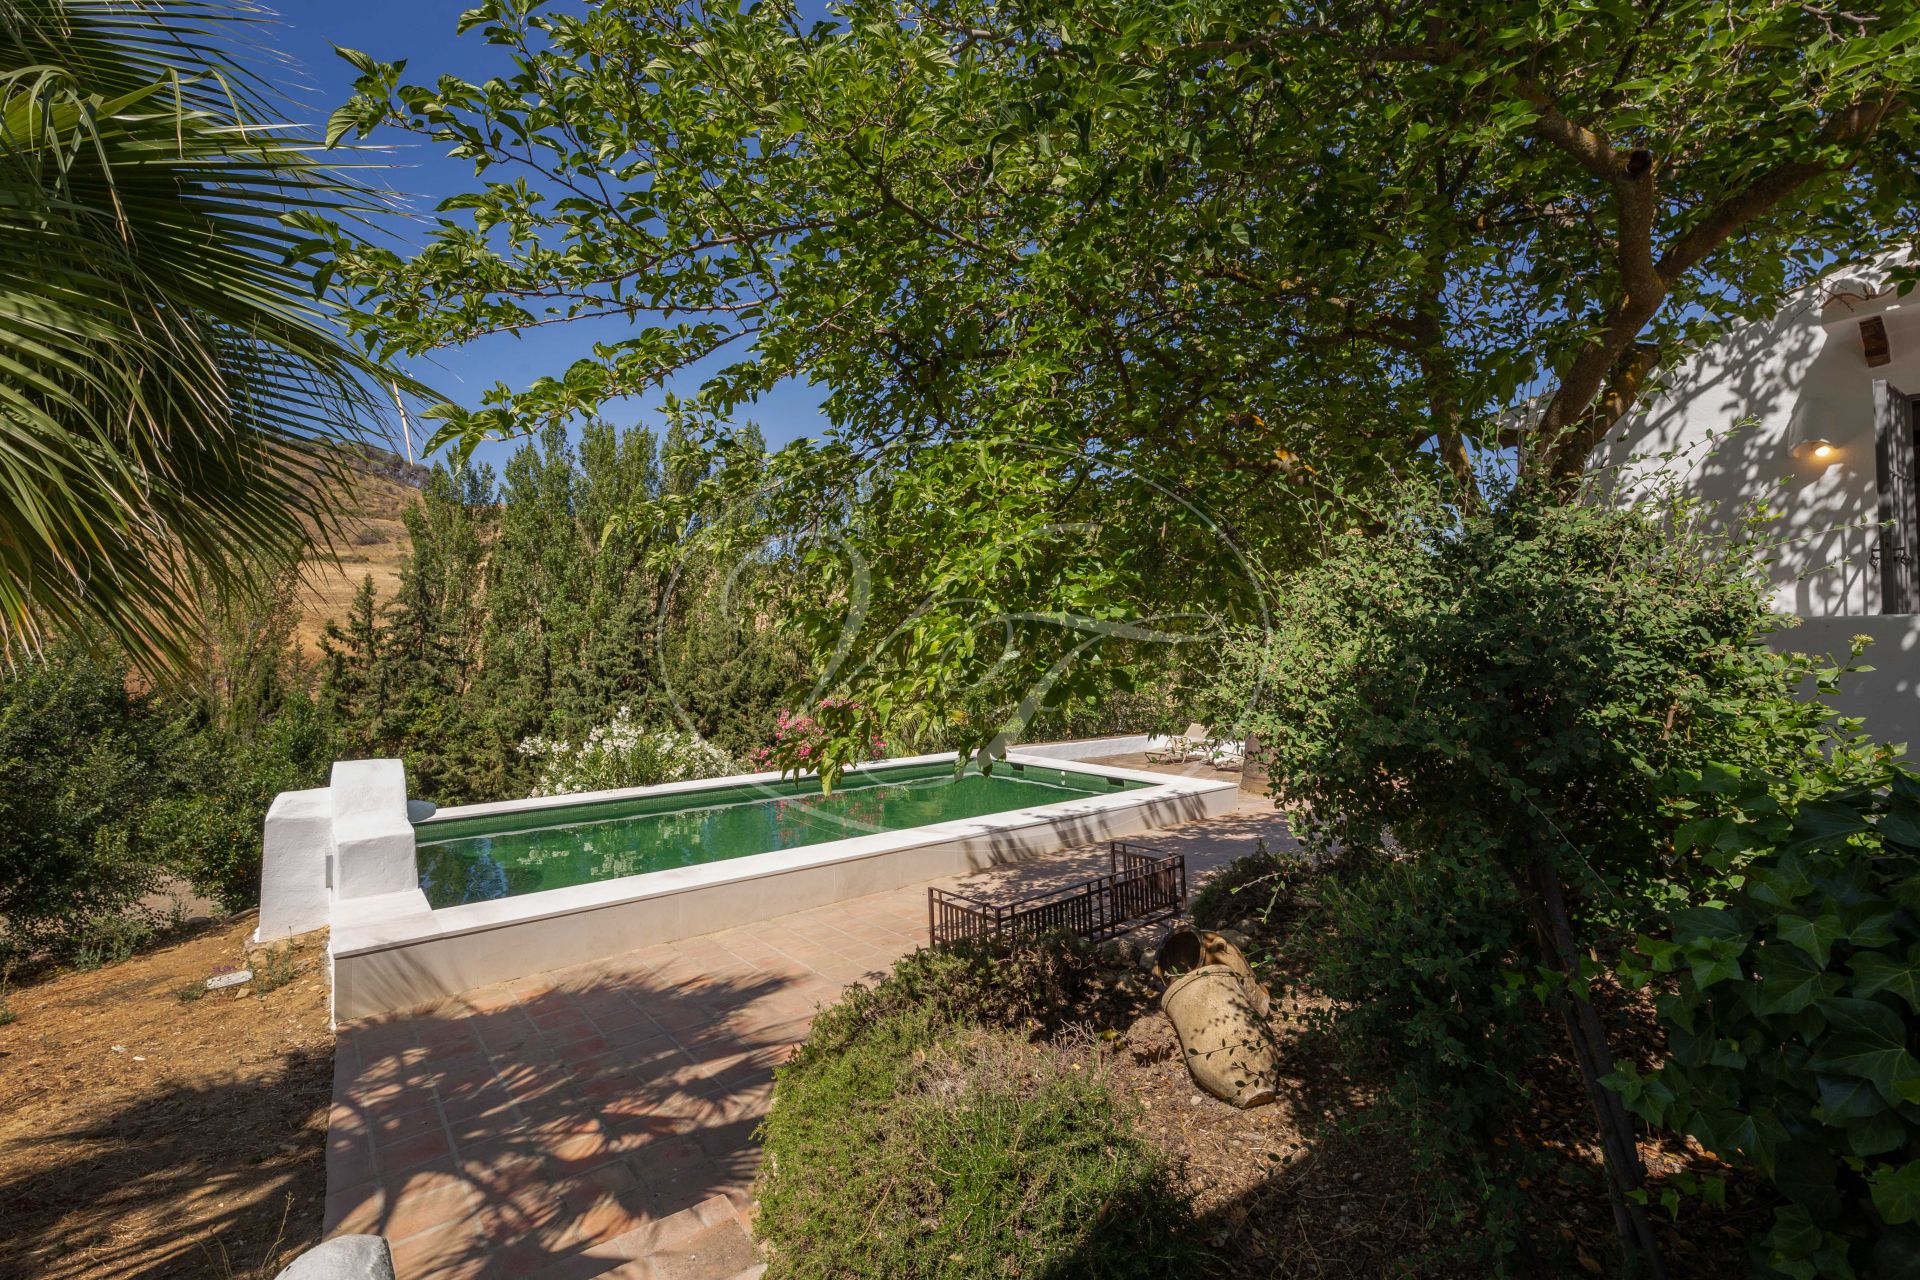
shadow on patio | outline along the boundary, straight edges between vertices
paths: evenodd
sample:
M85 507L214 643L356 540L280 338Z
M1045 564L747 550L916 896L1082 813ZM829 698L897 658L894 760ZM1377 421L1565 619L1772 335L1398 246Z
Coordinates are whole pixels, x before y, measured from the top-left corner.
M837 997L839 989L798 965L784 972L747 966L707 939L693 939L650 964L634 958L474 992L429 1010L342 1029L328 1155L327 1232L371 1232L389 1237L402 1279L480 1275L590 1276L714 1231L706 1246L747 1266L751 1250L736 1214L745 1208L759 1153L751 1140L770 1093L772 1071L803 1033L816 1003Z

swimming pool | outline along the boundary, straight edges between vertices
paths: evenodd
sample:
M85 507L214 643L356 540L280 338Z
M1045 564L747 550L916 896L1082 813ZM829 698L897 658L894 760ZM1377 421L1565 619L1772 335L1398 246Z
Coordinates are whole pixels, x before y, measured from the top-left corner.
M1235 781L1144 772L1074 758L1063 743L1054 755L1010 753L989 776L957 771L953 753L890 761L847 772L833 797L819 796L816 779L790 780L768 773L591 794L493 802L433 811L408 796L404 765L398 760L336 761L327 787L277 796L265 822L260 942L327 926L335 1018L348 1019L418 1006L478 987L620 955L638 947L711 933L818 906L1230 812L1238 795Z
M1138 790L1146 782L1034 764L1005 764L990 776L973 769L957 775L951 762L871 768L847 775L835 793L822 796L816 779L726 784L695 791L636 795L512 814L433 820L415 826L420 888L435 909L803 847L855 837L1016 811L1080 797Z

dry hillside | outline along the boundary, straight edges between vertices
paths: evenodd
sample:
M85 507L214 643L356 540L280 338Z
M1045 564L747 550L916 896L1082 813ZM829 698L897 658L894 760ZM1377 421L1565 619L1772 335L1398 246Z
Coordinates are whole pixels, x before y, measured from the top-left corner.
M344 619L352 598L364 578L371 574L379 600L391 600L397 587L400 564L411 546L403 517L407 508L417 501L426 470L385 452L369 450L351 492L345 495L344 533L331 557L315 554L307 563L297 635L300 645L313 650L328 619Z

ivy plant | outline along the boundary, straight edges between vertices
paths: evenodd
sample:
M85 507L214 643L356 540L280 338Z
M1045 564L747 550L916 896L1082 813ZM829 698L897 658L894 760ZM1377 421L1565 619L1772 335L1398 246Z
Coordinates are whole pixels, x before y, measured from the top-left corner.
M1628 973L1642 983L1671 983L1657 1003L1668 1032L1670 1058L1652 1074L1625 1067L1610 1081L1639 1116L1690 1135L1712 1151L1767 1178L1780 1197L1771 1229L1756 1243L1762 1273L1790 1277L1920 1277L1920 776L1904 767L1883 766L1867 780L1842 751L1806 772L1815 785L1787 787L1765 773L1716 768L1692 779L1694 794L1721 797L1681 830L1680 842L1739 883L1723 900L1677 912L1669 936L1642 938Z

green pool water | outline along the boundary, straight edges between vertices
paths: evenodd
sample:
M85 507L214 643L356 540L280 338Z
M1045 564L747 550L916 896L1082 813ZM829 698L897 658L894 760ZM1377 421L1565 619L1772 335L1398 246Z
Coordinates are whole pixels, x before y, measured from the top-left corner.
M415 827L420 884L432 908L439 908L844 839L1023 809L1087 795L1132 790L1147 784L1030 765L1000 765L991 777L972 772L956 777L950 764L937 763L868 770L846 776L832 797L822 796L813 780L716 787L666 796L559 806L521 813L427 822Z

